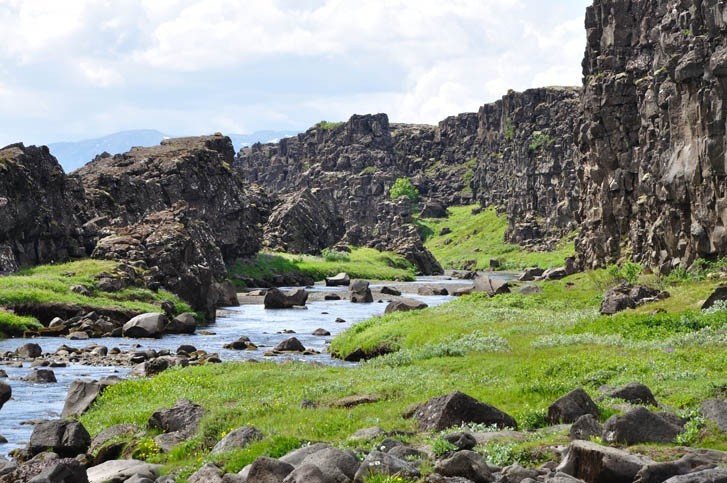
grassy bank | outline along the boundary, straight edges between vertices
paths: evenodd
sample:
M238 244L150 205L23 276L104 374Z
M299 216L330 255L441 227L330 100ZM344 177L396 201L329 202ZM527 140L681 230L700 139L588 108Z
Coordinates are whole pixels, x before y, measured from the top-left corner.
M508 224L506 216L497 214L493 208L484 209L479 214L472 214L472 210L478 206L449 207L449 217L445 219L419 219L420 230L425 239L425 245L445 268L462 269L467 262L474 263L477 269L488 269L490 259L497 259L503 268L517 269L532 266L547 268L562 266L564 258L575 254L573 237L563 240L553 252L530 252L517 245L504 243L504 237ZM442 234L444 228L449 229L450 233Z
M373 349L385 347L392 353L351 368L316 367L307 364L233 363L168 371L150 380L130 381L110 388L83 421L93 434L113 423L132 422L143 426L154 409L172 406L181 395L208 408L199 435L166 454L159 454L150 438L130 453L166 464L169 471L179 471L182 478L209 460L222 465L228 471L236 471L259 455L278 456L307 441L326 441L343 446L358 447L365 443L346 440L356 430L377 425L387 430L414 431L416 423L402 416L408 406L458 389L511 413L523 429L542 427L548 404L579 385L596 398L601 386L639 381L648 385L662 405L684 414L691 414L705 398L724 395L727 379L724 369L727 322L726 313L701 314L699 304L717 284L713 281L684 282L670 287L672 298L612 317L597 315L597 309L604 287L615 282L604 270L543 284L543 293L533 295L510 294L490 299L480 294L461 298L451 303L424 311L394 314L358 324L333 341L332 349L344 353L358 347ZM476 448L498 464L518 461L528 466L540 463L544 446L568 440L562 433L546 436L535 433L525 441L494 443ZM266 435L263 441L243 450L211 457L210 447L230 430L243 425L255 425ZM681 443L727 450L727 440L709 423L683 437ZM346 396L374 394L379 401L347 409L335 407L335 401ZM616 401L600 401L602 420L617 411ZM414 435L414 443L432 443L439 435ZM316 409L300 407L304 398L316 402ZM658 307L668 312L651 315Z
M57 303L82 306L91 310L96 308L119 309L142 312L152 312L159 311L160 303L166 300L174 302L178 312L190 311L190 307L176 296L164 290L154 291L138 287L128 287L118 291L108 292L100 290L98 286L99 277L105 274L113 276L119 263L113 261L97 260L84 260L52 265L45 265L24 269L12 275L0 277L0 307L10 307L27 304ZM20 335L25 329L37 326L37 321L28 317L19 317L0 310L0 336ZM90 295L84 295L70 289L75 286L84 286Z
M242 277L260 280L271 280L277 275L293 274L309 276L318 281L345 271L353 278L360 278L374 280L413 280L415 273L414 267L402 256L389 252L382 252L369 248L353 248L350 253L326 251L321 256L301 255L295 255L280 253L260 253L254 259L238 261L229 268L229 276L234 281Z

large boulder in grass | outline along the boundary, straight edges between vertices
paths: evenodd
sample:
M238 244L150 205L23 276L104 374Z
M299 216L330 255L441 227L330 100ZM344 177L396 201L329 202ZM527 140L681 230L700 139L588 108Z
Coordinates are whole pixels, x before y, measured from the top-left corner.
M159 338L163 335L166 322L166 316L162 313L146 313L137 316L131 319L122 326L122 334L124 337L139 338Z
M514 418L497 408L481 402L470 396L458 391L447 395L431 399L422 405L415 411L414 415L417 420L420 430L426 431L431 430L440 431L455 426L459 426L465 423L474 423L492 425L502 428L507 427L517 429L517 424Z
M295 468L291 465L277 459L261 456L254 460L249 469L246 481L258 483L281 483Z
M603 446L587 441L576 440L570 444L557 470L590 483L633 483L636 475L644 466L655 463L645 456L631 454L619 449Z
M727 433L727 400L714 398L706 400L702 403L701 412L704 417L716 423L718 427L723 433Z
M595 403L586 392L583 388L578 388L561 397L548 407L548 420L551 424L568 423L572 423L582 416L588 414L598 417L598 409Z
M275 288L271 288L266 293L264 299L264 307L267 309L285 309L292 308L296 306L304 306L308 298L308 294L304 289L300 288L287 292L283 292Z
M642 443L672 443L677 435L683 431L683 424L676 418L654 413L643 407L637 407L621 415L614 415L605 422L602 438L605 442L612 443L630 445Z
M233 450L243 448L251 443L263 439L263 434L258 429L252 426L244 426L228 433L215 445L211 453L214 454Z
M371 451L361 463L355 475L354 480L355 483L363 483L369 480L369 478L376 475L385 476L397 476L403 478L407 478L414 479L420 476L419 470L412 464L387 453L379 451Z
M39 423L34 428L29 441L28 446L29 452L34 455L52 448L54 452L63 457L74 457L79 454L86 452L91 442L91 437L85 428L80 422L73 420L54 420Z
M106 378L100 381L92 380L74 380L69 387L61 415L62 419L75 416L79 416L85 412L102 392L108 387L118 382L118 380Z
M207 463L198 470L188 477L187 483L222 483L223 472L218 467L211 463Z
M658 403L650 389L644 384L633 382L635 383L630 383L611 391L606 394L608 397L620 399L631 403L652 406L658 406Z
M330 447L325 447L308 455L301 461L301 465L309 464L318 467L327 477L337 481L348 481L353 480L359 467L359 463L353 451Z
M703 310L710 308L718 302L723 301L727 301L727 284L719 287L718 286L715 290L707 299L703 304L701 308Z
M435 468L436 472L446 477L455 477L464 478L475 483L488 483L496 481L490 471L485 458L480 454L476 452L468 450L456 451L452 456L438 462Z
M413 299L401 299L390 302L385 309L385 313L388 314L396 312L403 312L408 311L421 310L428 307L426 303Z
M195 433L201 419L205 412L204 408L186 399L182 398L177 401L174 407L155 411L149 419L147 423L150 428L158 428L165 432L174 432L179 431L187 435L191 435Z

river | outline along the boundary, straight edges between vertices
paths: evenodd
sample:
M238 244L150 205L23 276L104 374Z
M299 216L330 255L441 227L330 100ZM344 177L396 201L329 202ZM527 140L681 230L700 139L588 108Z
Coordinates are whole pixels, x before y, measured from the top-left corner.
M330 357L327 347L331 339L356 323L384 313L386 303L353 304L346 299L347 287L333 288L317 285L308 292L339 292L343 299L339 301L310 301L305 309L265 310L261 304L249 304L221 309L215 324L205 327L213 335L168 335L160 339L103 338L75 341L57 337L42 337L31 340L40 345L44 353L52 353L62 345L81 348L91 344L100 344L109 348L117 347L122 350L168 349L174 352L181 344L191 344L210 353L218 353L223 361L265 358L264 352L286 338L296 336L306 348L317 350L321 354L308 356L296 355L277 356L274 360L290 358L332 365L351 365ZM28 362L20 368L0 366L9 376L3 380L12 386L13 396L0 410L0 434L9 441L0 445L0 455L6 455L13 449L25 446L34 427L26 422L59 417L71 382L76 379L98 379L109 375L128 376L131 369L123 367L93 367L73 364L63 368L53 368L58 382L47 384L31 383L19 380L33 370ZM435 284L456 287L467 286L468 282L449 280L444 277L421 277L414 282L396 284L406 297L424 301L430 306L437 306L454 298L450 296L416 296L416 289L423 284ZM239 351L224 349L222 345L236 340L245 334L261 349L256 351ZM0 352L11 351L30 340L27 339L0 339ZM319 328L327 329L332 335L325 337L313 336L312 332ZM377 292L382 285L371 284L372 291ZM338 318L345 319L344 323L334 322ZM294 335L282 331L295 331Z

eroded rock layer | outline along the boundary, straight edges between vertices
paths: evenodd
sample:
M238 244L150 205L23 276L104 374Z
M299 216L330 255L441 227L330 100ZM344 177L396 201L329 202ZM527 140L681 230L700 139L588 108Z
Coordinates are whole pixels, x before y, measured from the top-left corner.
M687 266L697 257L719 257L727 254L727 187L725 147L727 70L727 5L719 1L596 0L586 13L587 47L583 63L585 124L580 135L580 144L585 156L582 178L583 225L577 247L581 260L588 266L608 263L626 256L666 270L678 265Z

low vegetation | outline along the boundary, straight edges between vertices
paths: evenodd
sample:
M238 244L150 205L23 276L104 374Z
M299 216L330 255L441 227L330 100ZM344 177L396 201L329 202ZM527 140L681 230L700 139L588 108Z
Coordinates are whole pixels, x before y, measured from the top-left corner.
M401 177L395 181L390 190L390 199L395 200L403 196L407 197L412 203L416 203L419 198L419 191L412 183L410 179L406 177Z
M358 324L333 341L332 350L342 355L358 347L389 353L354 367L319 367L307 364L235 363L170 370L152 379L135 380L111 387L82 422L94 433L111 424L131 422L143 425L154 410L172 406L180 394L208 409L198 436L166 454L149 453L149 461L160 462L183 477L210 460L230 471L237 471L260 455L278 456L305 442L324 441L347 447L375 447L377 440L366 443L346 440L355 430L376 425L388 430L414 431L415 421L403 417L406 407L458 389L512 414L524 430L544 427L547 405L576 387L583 387L596 399L602 385L616 386L635 381L647 384L663 406L686 416L693 413L704 399L724 394L727 380L724 370L727 323L725 312L701 313L700 304L718 283L708 277L704 280L672 283L661 280L673 297L610 317L597 314L603 290L619 282L613 274L605 270L575 275L560 281L538 283L544 291L533 295L510 294L489 298L481 293L463 297L451 303L421 311L387 315ZM516 462L533 467L556 456L547 448L568 441L564 433L533 433L522 441L499 441L476 447L493 463L502 465ZM212 456L209 448L228 431L243 425L255 425L266 435L264 440L245 449ZM727 442L711 423L696 419L679 438L693 445L727 450ZM332 404L342 397L364 394L378 395L379 401L345 409ZM447 451L440 434L414 436L411 443L432 445L434 451ZM600 404L601 420L619 411L618 401L603 400ZM303 400L315 401L315 408L300 406Z
M525 250L518 245L503 242L508 224L506 216L498 214L493 208L484 209L474 215L472 210L479 207L474 206L452 207L448 209L449 217L445 219L419 219L420 230L425 239L425 245L445 268L461 269L467 267L474 269L489 269L491 259L498 260L502 269L516 269L534 266L549 268L562 265L565 258L575 254L574 235L562 240L555 250L547 252L533 252Z
M190 307L174 295L164 290L154 291L140 287L130 287L114 292L104 292L98 288L98 276L105 273L111 274L117 269L118 262L90 259L59 264L38 266L25 269L8 276L0 277L0 307L11 307L23 304L60 303L76 305L88 308L110 308L144 312L158 311L161 302L169 300L174 303L178 312L191 311ZM21 335L23 331L37 326L37 321L31 318L0 311L0 335L5 336ZM81 286L88 290L87 296L70 289L75 286Z
M323 250L321 256L303 255L295 255L280 253L259 253L255 258L246 260L239 260L229 268L229 275L231 280L239 285L244 286L242 279L269 280L278 275L292 274L309 276L318 281L345 271L353 278L360 278L374 280L414 280L415 267L402 256L389 252L382 252L369 248L354 248L349 252L340 252L330 249Z

